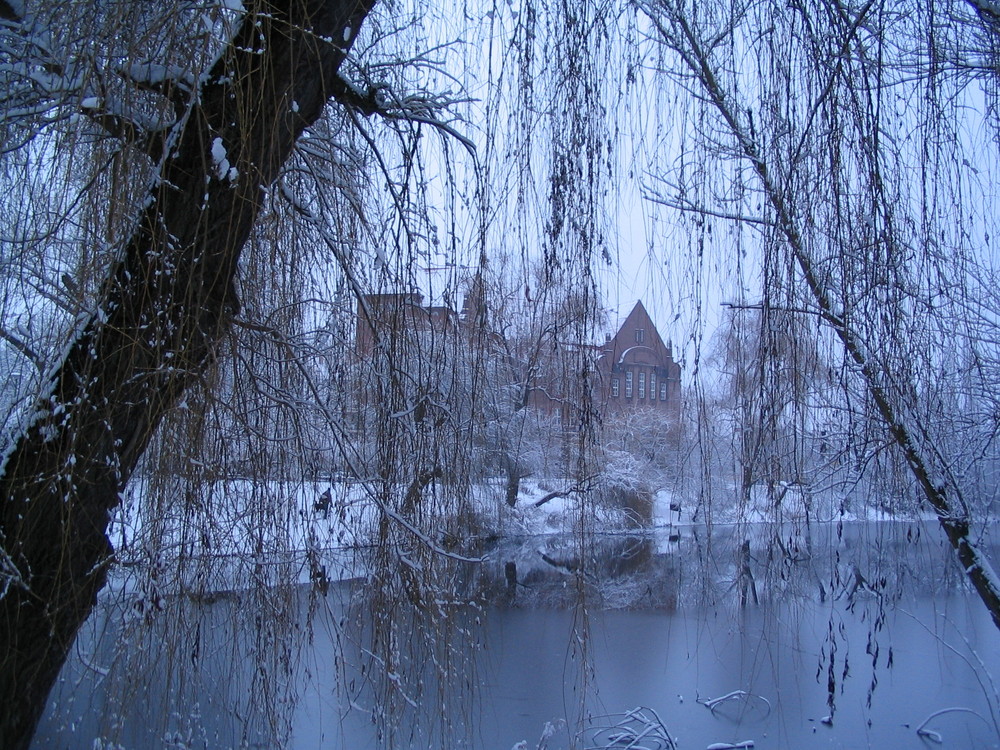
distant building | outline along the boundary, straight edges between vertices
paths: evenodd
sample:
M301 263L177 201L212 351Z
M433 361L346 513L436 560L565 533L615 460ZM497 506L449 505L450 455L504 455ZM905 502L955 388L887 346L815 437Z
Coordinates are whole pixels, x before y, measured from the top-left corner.
M675 417L679 417L680 395L680 365L674 361L670 344L664 342L640 300L628 315L616 334L601 346L597 366L601 387L599 402L601 411L607 413L619 412L628 409L651 409Z
M673 360L671 346L664 342L640 300L613 335L600 345L573 345L563 343L541 363L533 380L529 402L533 408L552 414L559 414L564 423L571 424L575 419L584 418L581 409L588 409L599 417L612 416L631 410L652 411L677 420L680 414L680 365ZM582 348L595 367L588 379L590 387L582 392L579 373Z
M423 295L418 292L404 293L372 294L366 295L358 304L356 323L355 350L358 355L364 357L372 356L376 343L375 329L410 334L428 331L446 332L455 329L458 324L458 317L452 309L446 306L423 306Z
M527 366L528 371L519 374L524 380L527 406L548 414L558 414L564 423L571 424L584 408L600 417L641 409L678 419L680 402L680 365L673 360L671 346L663 340L643 305L639 300L615 334L599 345L570 343L553 339L536 348L547 352ZM484 338L481 333L473 336L485 323L481 284L477 276L459 314L447 306L424 306L422 294L416 292L367 295L359 302L356 329L355 353L364 360L375 356L376 342L375 329L394 332L406 339L419 334L464 334L466 347L487 345L493 356L503 356L500 333L491 332ZM581 357L592 362L586 390L581 390L580 366ZM514 378L523 367L511 360L510 369Z

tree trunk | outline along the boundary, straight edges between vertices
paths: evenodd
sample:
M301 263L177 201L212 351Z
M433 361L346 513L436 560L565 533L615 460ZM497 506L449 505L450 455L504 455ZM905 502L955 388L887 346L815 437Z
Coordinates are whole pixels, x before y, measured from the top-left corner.
M521 475L520 466L516 456L512 455L513 450L508 450L503 457L503 461L506 479L505 486L505 501L508 506L512 508L516 507L520 486Z
M161 169L155 188L132 236L104 286L96 309L45 387L46 392L0 469L0 577L0 748L27 748L75 635L94 605L114 553L106 535L109 515L161 419L204 369L238 305L232 285L241 250L257 219L265 188L273 183L303 130L318 119L334 88L337 70L374 0L296 0L284 2L248 2L245 20L201 87Z

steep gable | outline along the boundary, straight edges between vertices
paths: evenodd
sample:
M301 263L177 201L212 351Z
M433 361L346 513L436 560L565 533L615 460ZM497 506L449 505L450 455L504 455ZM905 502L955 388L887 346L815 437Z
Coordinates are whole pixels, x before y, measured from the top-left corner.
M664 364L668 361L672 361L672 353L670 348L663 340L642 302L638 300L632 310L620 326L618 331L605 347L611 352L615 361L620 361L623 356L633 355L640 356L650 364ZM643 349L648 350L648 355L644 356Z
M680 366L673 360L670 344L665 343L641 301L637 302L615 335L603 345L598 363L598 370L601 380L601 403L612 411L638 408L651 409L678 417L679 411Z

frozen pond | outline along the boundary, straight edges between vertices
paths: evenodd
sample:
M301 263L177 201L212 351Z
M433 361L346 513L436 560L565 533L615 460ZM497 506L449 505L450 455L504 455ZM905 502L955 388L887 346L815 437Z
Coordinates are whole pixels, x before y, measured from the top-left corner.
M682 749L752 741L755 748L1000 748L996 720L1000 638L981 604L969 595L933 525L888 523L804 528L759 526L686 529L672 542L666 532L644 537L599 537L581 550L579 540L539 536L490 547L487 560L454 580L464 599L481 603L430 616L404 601L380 605L395 612L390 636L374 625L361 579L333 583L322 597L297 590L301 621L285 623L297 637L274 637L265 621L247 615L247 591L203 602L166 603L153 625L128 636L117 604L103 608L80 641L37 736L35 747L268 747L275 732L289 734L295 748L463 748L509 750L523 740L526 748L608 747L610 732L594 734L632 708L647 707L644 723L633 720L616 732L651 726L654 715ZM129 652L156 651L158 668L117 665L115 645L129 640ZM196 623L197 637L167 638L171 613ZM916 729L931 715L949 707L925 726L935 734L919 737ZM397 664L386 664L386 653L398 654ZM705 703L734 693L710 709ZM186 659L198 669L178 669Z

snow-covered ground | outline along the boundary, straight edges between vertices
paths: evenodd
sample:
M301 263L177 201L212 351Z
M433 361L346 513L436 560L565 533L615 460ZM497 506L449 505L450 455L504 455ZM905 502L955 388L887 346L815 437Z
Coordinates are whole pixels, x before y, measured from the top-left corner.
M130 486L110 525L109 535L120 564L112 576L112 588L130 587L131 570L153 567L163 589L201 592L246 587L246 570L259 566L274 570L273 579L277 580L279 564L286 567L279 573L286 582L290 573L302 583L316 576L319 564L330 579L355 577L364 574L353 552L376 544L383 509L406 538L408 523L380 497L378 486L360 481L270 482L263 486L241 478L202 484L197 494L152 492L147 480L138 477ZM628 509L599 505L580 493L561 494L570 482L524 480L515 508L504 503L501 483L474 486L464 504L445 499L446 488L427 487L423 497L435 517L446 518L461 511L469 521L468 537L447 539L444 523L437 532L425 532L409 527L415 541L454 551L474 548L477 541L545 539L568 535L583 528L607 534L639 534L678 525L681 513L670 510L672 495L663 491L654 498L650 524L639 521ZM546 542L526 542L536 558ZM262 579L273 580L266 569ZM330 570L330 559L339 561Z
M906 510L890 510L887 503L874 502L859 491L845 494L831 491L814 491L809 486L793 483L777 483L772 489L758 484L751 489L749 501L742 501L738 487L731 486L725 496L704 504L693 519L694 507L685 507L682 522L687 523L706 520L710 516L713 524L806 523L855 522L909 520L934 520L931 512L914 513Z
M240 479L214 482L195 498L149 506L149 488L143 480L133 482L111 524L110 537L121 557L127 557L149 534L169 543L157 545L168 550L184 550L187 554L252 555L264 550L276 551L362 547L371 543L384 504L376 487L359 481L270 482L264 487ZM473 488L468 501L480 527L474 532L480 537L523 536L567 533L585 526L591 530L635 532L647 527L625 509L597 505L579 493L557 494L538 507L537 502L561 488L558 480L541 483L530 479L523 481L515 508L503 503L498 486L486 485ZM653 498L652 529L679 524L682 514L669 509L674 497L664 490ZM451 508L428 491L429 503L446 515Z
M120 565L112 578L120 586L129 586L132 568L162 567L156 574L165 589L204 592L246 587L248 570L254 570L258 584L276 581L354 578L365 574L356 551L375 545L383 510L405 537L408 531L416 541L457 554L478 555L476 542L507 540L524 549L507 553L523 567L536 564L544 556L560 559L560 540L583 528L606 535L651 535L658 554L669 553L688 525L704 523L710 514L713 525L842 521L898 520L894 516L868 502L809 493L799 485L779 486L780 506L775 510L774 493L755 488L750 503L741 508L734 502L697 505L663 489L655 494L645 522L626 508L594 503L593 497L570 491L570 481L524 479L515 508L505 504L501 482L474 485L463 504L447 498L448 488L428 486L420 499L434 518L448 518L462 512L467 526L442 524L436 531L420 531L390 509L399 502L386 503L375 484L342 479L324 481L255 483L240 478L201 485L196 495L153 493L144 479L132 483L111 525L110 534ZM405 493L402 488L382 488L383 492Z

